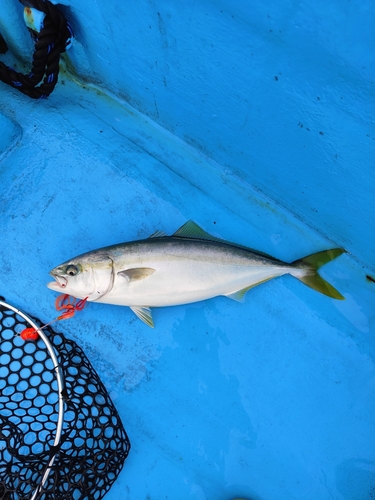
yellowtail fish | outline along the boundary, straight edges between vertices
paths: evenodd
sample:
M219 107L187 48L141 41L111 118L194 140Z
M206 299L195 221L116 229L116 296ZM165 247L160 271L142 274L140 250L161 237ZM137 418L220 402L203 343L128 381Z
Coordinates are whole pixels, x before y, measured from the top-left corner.
M219 239L208 234L192 221L188 221L170 237L159 230L147 239L109 246L80 255L54 268L50 273L56 281L46 285L52 290L69 294L77 298L104 303L129 306L140 319L150 326L154 326L150 308L177 305L195 302L223 295L235 300L241 301L249 289L276 277L286 274L290 274L312 288L330 297L341 300L345 298L317 273L319 268L342 254L345 250L336 248L316 253L290 263L283 262L263 253Z

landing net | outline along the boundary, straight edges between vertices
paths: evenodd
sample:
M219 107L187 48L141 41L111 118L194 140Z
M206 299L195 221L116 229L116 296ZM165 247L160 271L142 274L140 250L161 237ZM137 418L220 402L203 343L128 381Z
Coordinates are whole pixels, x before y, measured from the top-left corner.
M0 299L0 500L100 500L108 492L121 470L130 449L130 443L120 418L104 386L80 347L73 341L47 327L39 331L38 341L23 341L19 335L26 327L39 328L40 323Z

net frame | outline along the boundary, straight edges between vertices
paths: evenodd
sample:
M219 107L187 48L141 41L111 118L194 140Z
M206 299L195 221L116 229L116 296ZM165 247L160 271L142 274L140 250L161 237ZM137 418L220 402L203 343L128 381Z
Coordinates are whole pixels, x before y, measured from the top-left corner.
M62 370L53 348L46 335L35 322L24 313L15 307L1 300L0 301L0 306L11 310L20 316L38 333L39 337L44 343L51 358L56 376L58 387L58 418L55 437L53 444L54 447L57 447L61 438L64 416L64 378ZM56 453L54 453L51 458L47 466L39 486L35 490L30 500L36 500L46 481L50 472L56 457Z

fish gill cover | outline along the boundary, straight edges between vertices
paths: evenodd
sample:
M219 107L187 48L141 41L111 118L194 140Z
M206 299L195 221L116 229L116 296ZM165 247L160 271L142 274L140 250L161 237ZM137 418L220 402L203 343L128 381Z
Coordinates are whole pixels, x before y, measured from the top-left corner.
M48 327L43 330L53 348L64 379L63 397L64 409L61 437L57 445L55 441L59 417L59 389L54 365L46 345L41 338L35 342L26 342L18 335L31 323L0 299L0 499L14 500L31 499L36 500L69 499L80 500L89 499L100 500L108 492L121 470L130 449L130 442L119 416L104 386L80 347L75 343ZM33 322L39 325L38 321L32 318Z

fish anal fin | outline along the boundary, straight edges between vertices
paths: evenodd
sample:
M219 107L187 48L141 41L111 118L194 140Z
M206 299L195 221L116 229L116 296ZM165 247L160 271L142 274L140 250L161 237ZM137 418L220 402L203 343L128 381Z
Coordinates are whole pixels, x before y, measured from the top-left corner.
M154 328L154 324L152 316L152 312L150 308L145 306L130 306L131 309L137 316L140 319L148 326L152 328Z
M224 295L230 299L243 303L245 298L245 296L248 290L254 286L250 286L240 290L238 290L232 293L226 295Z
M248 291L252 288L256 286L266 282L272 279L273 279L274 275L265 279L248 286L242 289L236 291L232 293L225 295L227 297L233 300L240 302L244 302L245 296Z
M127 280L128 284L129 283L133 281L137 281L142 280L153 274L156 270L152 268L142 267L144 268L133 268L121 271L120 270L117 274Z

